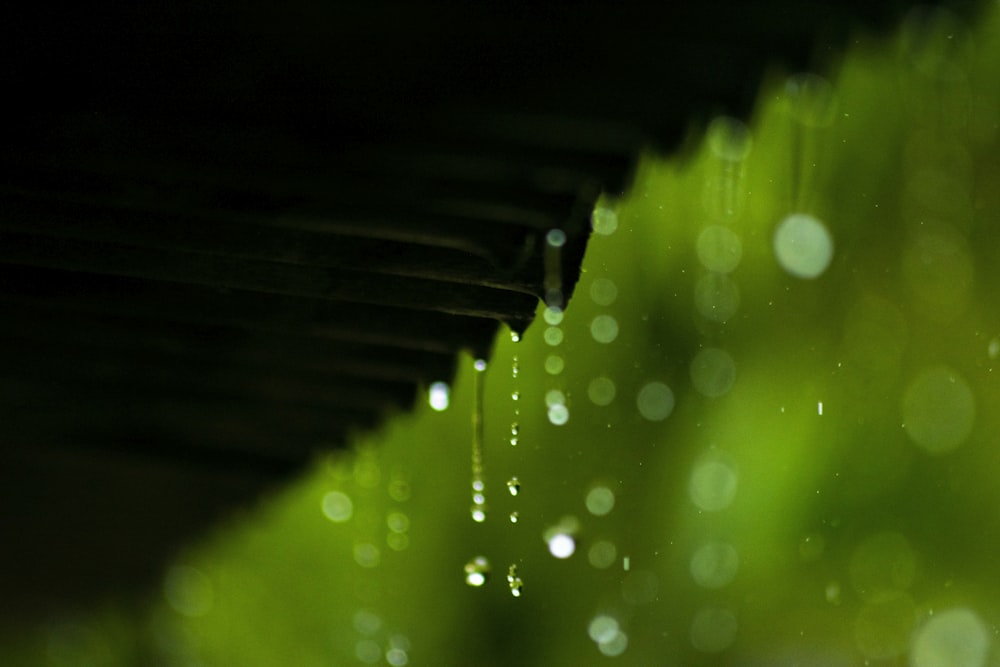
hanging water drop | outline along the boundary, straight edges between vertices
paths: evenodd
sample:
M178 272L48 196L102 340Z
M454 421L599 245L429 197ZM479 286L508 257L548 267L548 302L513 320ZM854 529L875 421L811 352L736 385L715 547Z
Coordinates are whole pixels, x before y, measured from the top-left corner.
M519 391L514 390L511 394L511 397L512 401L518 401L520 397Z
M507 481L507 487L509 491L511 496L518 496L520 489L520 482L516 476Z
M476 556L465 564L464 568L466 584L473 587L480 587L487 583L490 577L491 567L488 559L483 556Z
M513 523L517 523L519 519L519 513L516 511L512 511L509 516L510 522Z

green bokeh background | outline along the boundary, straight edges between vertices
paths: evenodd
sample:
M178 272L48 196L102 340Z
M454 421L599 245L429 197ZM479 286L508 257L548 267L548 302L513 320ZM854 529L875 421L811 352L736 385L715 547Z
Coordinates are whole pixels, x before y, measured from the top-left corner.
M1000 665L1000 582L996 564L1000 541L1000 170L1000 14L995 3L973 27L942 11L914 15L891 41L857 40L834 70L807 77L773 74L747 127L729 119L695 130L687 148L673 158L645 157L629 194L599 204L616 215L616 232L592 237L579 284L561 325L562 343L548 346L542 312L519 344L500 336L484 378L483 410L487 521L475 524L469 515L474 371L466 358L443 413L422 406L358 442L354 451L320 460L308 478L231 521L180 559L164 580L164 595L139 612L117 603L60 617L31 634L4 639L0 662L15 665L326 666L376 664L445 665L794 665L925 665L912 643L933 616L953 608L970 609L988 632L989 655L975 665ZM814 281L792 277L776 261L771 238L779 221L799 211L824 222L835 242L832 264ZM911 435L920 419L949 428L962 418L947 387L909 414L904 399L922 372L941 367L971 389L975 411L970 431L951 452L928 452ZM705 458L724 462L738 482L731 504L717 512L698 508L689 495L692 473ZM739 568L732 583L710 590L694 583L689 565L694 550L710 540L726 541L738 552ZM695 252L698 236L707 225L725 225L741 240L741 262L727 277L709 276ZM707 398L692 387L691 360L705 347L723 348L735 362L735 383L724 396ZM722 649L708 651L691 626L704 608L726 610L737 626ZM648 421L637 410L636 395L651 380L670 386L676 405L664 421ZM628 641L623 654L609 658L588 635L588 625L599 614L615 618ZM557 525L574 526L576 553L566 560L551 557L543 535ZM489 559L493 576L481 588L466 585L462 567L476 555ZM595 485L611 489L616 503L608 515L592 516L584 501ZM549 423L544 396L553 388L564 393L570 417L564 426ZM349 519L333 522L323 514L324 497L336 490L352 500ZM620 333L607 345L593 340L590 323L600 314L615 317ZM612 379L616 398L604 407L587 397L592 379ZM599 306L589 294L596 279L611 279L618 289L615 303ZM616 557L609 567L594 567L589 550L601 541L615 544ZM522 596L513 597L504 578L513 563L524 583ZM544 370L551 354L566 362L558 375ZM516 498L507 492L506 481L516 475L522 488ZM508 444L514 419L520 426L518 446ZM727 636L717 619L711 637Z

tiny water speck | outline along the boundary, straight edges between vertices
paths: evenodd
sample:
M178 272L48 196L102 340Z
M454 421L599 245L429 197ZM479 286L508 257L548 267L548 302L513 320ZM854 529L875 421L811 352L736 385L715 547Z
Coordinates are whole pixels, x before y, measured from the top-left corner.
M511 496L518 496L521 486L521 484L516 476L507 481L507 487L509 492Z
M511 523L517 523L519 520L519 513L516 511L514 511L510 513L509 518Z

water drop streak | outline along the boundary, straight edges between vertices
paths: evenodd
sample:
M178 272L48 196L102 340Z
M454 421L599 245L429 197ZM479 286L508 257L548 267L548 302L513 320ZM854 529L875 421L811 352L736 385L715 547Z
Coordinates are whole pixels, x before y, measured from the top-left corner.
M483 459L483 402L486 362L478 358L475 362L475 374L472 423L473 428L472 449L471 457L472 461L472 498L471 517L478 523L485 521L486 514L485 487Z

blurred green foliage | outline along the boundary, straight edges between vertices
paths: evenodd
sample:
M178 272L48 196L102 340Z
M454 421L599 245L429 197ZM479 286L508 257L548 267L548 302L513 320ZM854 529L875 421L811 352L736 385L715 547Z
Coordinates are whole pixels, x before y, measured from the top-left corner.
M1000 158L1000 15L995 6L974 29L941 10L915 13L892 42L856 41L834 73L772 77L749 124L719 118L683 156L644 159L631 193L600 204L578 289L561 323L548 324L543 311L520 343L501 336L483 379L485 522L470 519L473 363L466 359L443 412L424 406L356 445L356 451L318 462L314 473L181 558L164 578L164 596L141 615L115 608L55 621L32 636L7 640L3 664L216 666L447 665L579 665L614 660L627 665L1000 665L1000 586L994 559L1000 547L1000 372ZM469 586L464 566L480 555L492 568L483 586ZM558 533L570 538L574 555L555 559L545 541ZM794 213L810 220L776 241L779 223ZM522 586L515 597L506 579L512 564ZM833 245L826 265L823 229Z

